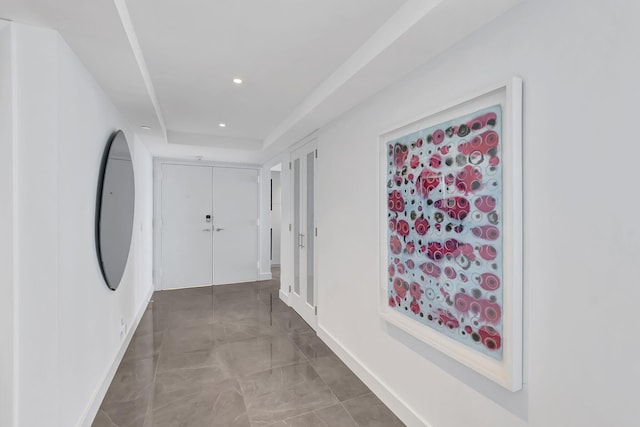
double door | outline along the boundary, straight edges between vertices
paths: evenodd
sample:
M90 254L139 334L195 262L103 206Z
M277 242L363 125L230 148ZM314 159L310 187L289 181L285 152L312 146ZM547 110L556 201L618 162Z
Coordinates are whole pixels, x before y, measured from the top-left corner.
M256 169L249 169L186 165L165 163L161 165L161 284L163 289L170 289L254 281L258 279L258 175Z
M315 188L316 162L317 154L315 142L311 142L292 153L291 161L292 217L293 274L293 286L289 297L291 305L303 318L307 323L315 329L317 324L317 281L316 266L317 254L315 248L317 233L315 218Z

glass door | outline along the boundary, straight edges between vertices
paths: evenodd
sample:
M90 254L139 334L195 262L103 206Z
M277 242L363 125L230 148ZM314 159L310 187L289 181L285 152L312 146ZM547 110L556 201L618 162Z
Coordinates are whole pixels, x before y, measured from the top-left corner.
M294 282L290 300L293 308L315 329L316 325L317 291L315 237L316 239L315 204L316 143L313 141L292 153L291 161L292 193L292 233Z

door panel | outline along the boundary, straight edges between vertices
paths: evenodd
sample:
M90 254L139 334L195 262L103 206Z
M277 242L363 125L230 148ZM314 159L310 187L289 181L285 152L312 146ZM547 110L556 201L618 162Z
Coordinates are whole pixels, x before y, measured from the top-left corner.
M168 289L210 285L212 281L212 231L211 223L207 223L206 215L212 215L212 167L162 164L161 210L162 214L161 256L162 266L161 284L163 289Z
M290 301L292 306L305 320L311 326L315 329L317 322L316 311L317 303L316 299L317 291L316 263L315 238L315 211L314 198L316 165L315 160L315 141L297 150L292 153L292 235L294 282L293 291L290 295Z
M314 176L315 170L314 165L315 152L313 150L306 155L307 159L306 164L306 193L305 197L306 201L306 237L305 241L306 251L306 284L307 288L306 295L306 301L310 306L314 306L315 302L315 295L314 272L315 265L314 258L315 253L314 248L315 241L314 237L315 231L314 204Z
M295 240L293 253L294 255L294 284L293 291L298 297L300 294L300 285L301 267L300 262L301 255L300 251L301 227L302 218L301 215L301 181L300 183L301 176L300 172L301 162L299 158L293 160L293 211L293 235Z
M216 167L213 172L214 214L213 218L214 230L213 244L214 250L214 285L253 281L258 279L258 178L257 171L252 169L220 168Z

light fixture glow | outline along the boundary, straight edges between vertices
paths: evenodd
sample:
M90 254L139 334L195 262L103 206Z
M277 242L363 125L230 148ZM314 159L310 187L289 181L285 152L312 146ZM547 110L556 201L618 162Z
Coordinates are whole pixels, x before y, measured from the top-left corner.
M151 127L149 126L144 125L139 127L142 129L145 130L151 130Z
M219 123L219 127L223 127L222 128L226 127L226 123Z
M239 85L240 84L242 84L243 80L240 78L234 78L233 80L233 84L234 83Z

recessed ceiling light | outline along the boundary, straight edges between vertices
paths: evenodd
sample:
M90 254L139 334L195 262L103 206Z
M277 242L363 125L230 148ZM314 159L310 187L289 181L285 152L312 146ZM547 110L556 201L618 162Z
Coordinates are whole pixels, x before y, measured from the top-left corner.
M240 78L234 78L233 80L233 84L234 83L239 85L240 84L242 84L243 80Z
M219 127L223 127L222 128L226 127L226 123L219 123Z
M147 130L151 130L151 127L149 126L144 125L139 127L142 129Z

